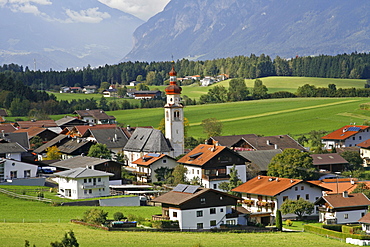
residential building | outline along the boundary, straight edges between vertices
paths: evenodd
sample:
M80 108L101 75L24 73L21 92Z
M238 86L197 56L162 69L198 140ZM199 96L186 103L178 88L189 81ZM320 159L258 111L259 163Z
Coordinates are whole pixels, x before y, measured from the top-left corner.
M115 88L111 88L103 90L103 92L102 92L104 97L116 97L118 96L117 92L118 94L118 90Z
M72 199L80 199L97 197L110 196L109 183L109 177L114 175L113 174L101 171L84 168L76 168L73 169L55 173L53 174L57 177L58 185L58 194L64 197Z
M365 216L364 216L357 221L360 223L361 223L362 229L366 234L370 234L370 213L366 213Z
M222 182L227 182L229 178L230 169L235 165L238 175L242 182L246 182L247 178L246 165L250 163L250 161L237 153L224 146L219 146L200 144L195 148L178 160L178 163L184 165L187 169L186 177L188 181L197 180L206 188L219 189L219 184Z
M203 188L199 186L179 184L171 191L152 200L154 202L162 204L162 215L157 215L153 216L153 220L177 220L181 230L202 229L209 229L219 227L222 225L236 225L240 222L246 223L246 214L242 214L240 217L245 219L239 221L239 214L240 215L236 209L237 203L241 198L219 191L207 188Z
M79 125L84 125L88 124L86 122L79 119L75 117L68 116L64 116L64 117L60 119L55 121L55 122L59 128L60 127L62 130L68 127L73 127Z
M267 150L275 150L279 149L284 150L288 148L293 148L297 149L301 151L308 151L304 147L291 137L288 135L266 136L261 137L254 134L247 134L245 135L225 136L221 136L211 137L207 140L207 144L226 146L234 150L239 151L244 151Z
M328 153L324 154L313 154L309 155L313 158L313 164L316 168L317 170L325 172L332 172L330 173L340 172L344 171L348 166L349 164L347 160L346 160L341 156L337 153Z
M93 86L87 85L89 86L84 86L84 88L82 90L83 93L87 94L96 93L97 87L96 85L91 85Z
M59 161L51 164L50 166L56 167L58 171L69 170L77 168L87 168L91 169L110 173L110 181L115 182L115 184L120 184L119 182L122 178L122 165L121 163L106 159L102 159L93 157L81 156L77 156L72 158L64 160Z
M135 91L134 94L134 98L137 99L153 99L161 97L161 91L157 90L153 91Z
M355 145L360 148L359 153L360 151L360 155L363 160L363 166L366 167L370 166L370 139L368 139L358 144Z
M157 168L158 169L162 168L173 169L178 165L177 160L167 155L163 154L148 153L142 157L132 162L132 163L136 165L136 171L132 172L137 175L137 180L142 182L149 183L158 182L157 173L155 172Z
M0 158L0 183L7 182L5 181L20 179L33 178L37 176L38 166L36 165L31 164L19 161L20 160L14 160L10 159Z
M368 208L370 204L370 200L362 193L357 193L349 194L345 191L340 194L330 194L324 195L315 202L315 205L319 206L320 215L319 216L319 221L328 224L342 224L357 223L360 218L364 217L367 212Z
M207 86L211 85L216 82L216 79L213 77L208 76L204 77L201 81L200 79L201 85L202 86Z
M288 199L295 200L302 198L313 203L322 196L322 191L329 190L310 182L297 179L282 178L267 176L258 176L231 190L233 191L241 193L243 199L242 206L251 212L250 218L251 220L265 225L272 224L276 215L276 210L279 209L283 202ZM312 215L317 216L319 212L315 209ZM295 215L287 214L282 217L295 217Z
M346 147L354 147L358 144L366 140L370 139L370 126L354 125L347 125L326 135L322 137L321 138L325 149L341 148Z
M14 133L21 133L23 132L28 134L28 137L30 141L33 137L37 136L45 143L51 140L57 136L58 136L58 134L46 128L40 127L29 127L31 128L23 129L19 129L13 132Z
M19 161L21 161L22 157L22 154L27 153L27 149L26 149L18 143L16 142L14 143L0 143L0 158L4 158L11 159Z
M127 160L127 165L136 168L136 164L133 164L133 160L134 161L149 153L164 154L174 157L173 150L170 142L165 137L161 131L157 129L147 128L136 128L130 139L128 141L124 148L124 153Z
M245 151L237 151L237 153L249 160L251 162L247 167L247 171L248 179L250 179L258 175L267 175L268 167L273 157L278 154L282 153L281 149L275 149L271 150L267 150Z
M121 152L123 152L123 150L128 141L128 138L120 126L115 128L89 128L88 132L90 132L90 136L86 139L89 140L94 141L94 142L106 145L107 147L112 153L117 154Z
M80 119L90 124L114 124L116 118L113 116L108 116L102 109L98 109L90 110L86 109L88 110L76 110L74 113L78 115L78 119Z

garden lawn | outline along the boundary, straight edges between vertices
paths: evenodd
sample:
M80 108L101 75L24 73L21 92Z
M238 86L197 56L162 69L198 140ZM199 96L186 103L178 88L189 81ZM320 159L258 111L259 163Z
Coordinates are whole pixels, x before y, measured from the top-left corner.
M82 219L85 211L96 207L80 206L53 206L49 203L38 202L12 198L0 193L0 222L28 222L32 223L37 222L46 222L51 223L64 222L68 222L72 219ZM116 212L122 212L125 216L134 215L144 218L151 219L152 215L161 213L161 207L139 207L98 207L108 213L108 218L113 219L113 214Z
M283 223L283 228L290 229L290 230L303 231L304 229L303 225L304 226L306 224L315 225L313 226L321 227L322 223L318 223L317 221L292 221L293 224L291 226L287 226L284 220Z
M188 135L195 137L206 137L200 124L203 119L210 118L215 118L223 123L223 130L222 135L234 135L254 133L254 134L267 136L271 135L288 134L295 136L302 134L306 134L312 130L321 130L332 131L351 123L361 124L370 118L370 111L364 110L360 110L360 104L369 102L369 98L291 98L287 99L274 99L247 101L229 103L188 106L184 107L184 116L189 119L190 126ZM157 129L161 120L164 116L164 112L163 108L156 108L152 109L142 109L115 111L107 112L111 115L114 115L119 123L127 124L134 127L139 126L152 126Z
M343 242L318 236L310 233L212 233L162 232L126 232L114 231L110 232L101 230L97 230L82 226L69 223L43 223L39 224L35 223L0 223L0 246L13 247L24 246L25 240L29 241L31 246L36 245L37 247L50 246L50 242L61 241L65 233L72 229L80 246L98 246L96 247L131 246L150 247L154 246L169 247L184 246L188 247L195 246L211 247L240 246L266 247L283 246L298 246L302 247L311 246L334 246L339 247L348 245Z

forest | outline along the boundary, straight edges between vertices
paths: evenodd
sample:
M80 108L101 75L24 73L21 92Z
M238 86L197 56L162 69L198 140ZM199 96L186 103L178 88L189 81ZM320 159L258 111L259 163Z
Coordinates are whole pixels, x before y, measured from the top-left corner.
M172 62L137 62L126 62L115 65L107 65L96 68L88 66L78 71L68 67L65 71L36 71L14 64L0 66L0 107L8 109L12 116L22 116L45 117L49 115L70 113L79 109L93 109L98 107L108 110L128 109L138 107L126 101L122 103L112 102L107 103L103 98L98 102L92 99L65 101L57 101L55 96L47 94L44 90L53 91L59 91L62 86L80 86L95 85L99 87L102 83L111 84L127 85L132 81L136 80L149 85L165 85L168 78L168 73L171 69ZM370 79L370 54L354 52L350 54L343 54L335 56L297 57L289 59L278 58L272 59L268 56L263 54L259 55L241 56L203 61L191 61L184 59L176 61L174 65L179 77L194 75L207 76L216 76L220 74L228 74L230 78L245 78L252 79L270 76L289 76L333 78ZM312 85L306 85L298 89L296 94L285 92L277 92L267 95L267 88L257 79L254 86L251 90L246 89L241 81L231 80L229 90L217 86L212 89L197 102L184 96L184 104L212 103L269 98L304 97L366 97L370 95L369 83L362 89L337 89L335 85L328 85L328 88L316 88ZM163 99L141 101L139 106L144 108L157 107L163 105Z
M252 54L249 56L238 56L230 58L222 58L213 60L199 61L190 61L186 59L179 60L175 62L175 68L179 77L196 75L205 76L216 76L220 74L227 74L232 78L246 78L251 79L269 76L288 76L311 77L333 78L370 79L370 53L354 53L350 54L344 54L333 56L324 55L313 57L297 57L289 59L285 59L278 57L272 59L267 55L262 54L258 56ZM80 70L75 70L72 68L68 68L64 71L54 71L51 69L48 71L35 71L13 64L0 66L0 73L6 73L11 74L16 81L20 81L34 89L41 90L58 90L63 86L81 86L94 85L98 86L103 82L108 82L114 84L126 85L130 82L138 79L145 82L148 85L163 85L168 76L168 72L171 70L172 62L125 62L115 65L107 65L96 68L93 68L89 65Z

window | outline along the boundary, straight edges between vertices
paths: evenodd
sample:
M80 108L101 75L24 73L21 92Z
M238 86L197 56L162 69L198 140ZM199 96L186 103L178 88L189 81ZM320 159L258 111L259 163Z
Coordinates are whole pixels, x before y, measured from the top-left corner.
M17 171L10 171L10 178L12 179L17 178Z
M229 225L236 225L236 221L234 220L226 220L226 224Z
M362 140L362 136L359 136L359 140Z
M84 179L84 183L87 183L87 179Z
M91 183L92 181L91 177L90 179L89 177L88 182Z
M198 170L197 170L197 174L198 176L200 171Z
M203 229L203 223L197 223L197 229Z
M84 191L85 196L88 192L87 190L84 190Z
M101 178L98 178L98 182L101 182Z
M348 214L344 214L344 219L348 219Z
M304 190L304 186L301 186L301 190Z
M196 211L196 216L199 217L203 217L203 212L201 209L200 211Z
M210 222L210 226L216 226L216 220L211 220Z
M309 194L306 194L305 199L308 200L309 200Z
M298 187L295 187L295 191L299 190L298 189Z
M223 200L223 198L224 197L220 196L220 200Z
M205 198L201 198L200 200L201 204L205 204L206 203L206 199Z
M217 184L213 184L213 189L217 189Z
M300 195L298 195L296 197L298 201L300 199Z
M31 175L31 170L25 170L24 173L24 178L29 178Z
M175 217L177 217L177 212L173 212L173 217L177 218Z
M92 194L92 189L89 189L89 194Z
M220 212L223 212L223 208L220 208Z
M246 194L247 199L248 198L251 198L251 194Z
M283 201L287 200L288 198L288 196L283 196Z
M210 208L210 214L216 214L216 209L214 208Z
M162 163L167 163L167 160L165 159L163 159Z
M355 136L351 139L355 140Z
M194 174L194 169L192 169L192 174Z

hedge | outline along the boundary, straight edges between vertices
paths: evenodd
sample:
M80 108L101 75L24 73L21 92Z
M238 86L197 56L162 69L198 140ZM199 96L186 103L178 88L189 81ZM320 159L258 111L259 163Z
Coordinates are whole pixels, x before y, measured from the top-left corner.
M337 225L332 224L328 225L322 225L323 228L328 229L333 231L342 232L342 225Z
M354 225L350 226L346 225L343 225L342 228L342 232L345 233L353 234L357 231L362 230L362 227L358 225Z
M304 231L324 236L346 240L344 239L348 238L364 240L370 240L370 236L364 235L352 234L334 231L310 225L304 225Z
M179 225L178 221L164 220L160 220L162 221L152 221L152 226L153 228L162 229L179 229Z

